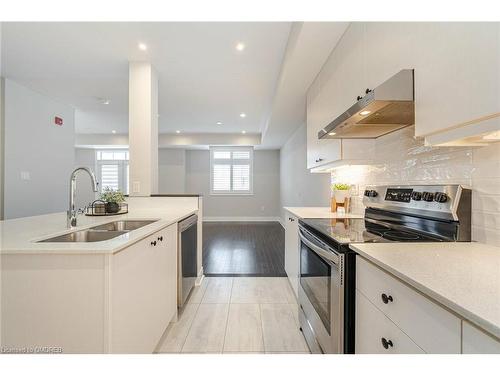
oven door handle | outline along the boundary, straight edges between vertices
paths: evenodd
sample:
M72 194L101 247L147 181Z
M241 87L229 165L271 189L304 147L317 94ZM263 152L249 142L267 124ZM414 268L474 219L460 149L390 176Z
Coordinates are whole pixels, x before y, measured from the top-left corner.
M332 262L336 265L338 265L339 261L339 256L333 252L327 251L316 245L306 238L299 230L299 236L301 240L302 241L312 250L319 256Z

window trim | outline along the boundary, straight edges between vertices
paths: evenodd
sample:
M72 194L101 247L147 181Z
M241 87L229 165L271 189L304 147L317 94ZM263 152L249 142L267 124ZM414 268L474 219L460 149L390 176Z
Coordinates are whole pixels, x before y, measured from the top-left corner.
M254 155L254 151L253 147L243 146L210 146L210 169L209 173L210 185L210 195L217 196L250 196L254 195L253 189ZM248 164L250 166L249 179L249 191L232 191L233 177L233 170L232 166L239 163L234 163L231 155L230 162L225 164L231 165L231 169L230 180L231 190L227 191L213 191L213 174L214 160L214 151L249 151L250 157ZM248 163L240 163L245 165Z
M98 152L115 152L124 151L129 152L129 150L125 148L121 149L115 149L99 148L95 150L95 165L96 177L98 181L98 190L100 194L103 188L102 181L102 175L101 166L104 164L111 164L119 166L119 189L125 194L127 194L128 186L126 179L127 169L128 164L129 166L129 158L122 160L101 160L103 159L98 160Z

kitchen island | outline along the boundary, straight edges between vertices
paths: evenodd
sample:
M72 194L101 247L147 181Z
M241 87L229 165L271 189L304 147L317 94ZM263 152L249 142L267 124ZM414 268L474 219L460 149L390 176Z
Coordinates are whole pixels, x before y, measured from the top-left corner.
M125 215L97 217L79 216L76 231L118 220L148 220L154 222L106 241L92 242L37 242L70 232L66 227L66 212L9 220L0 222L2 310L2 349L6 352L30 352L46 346L55 352L72 353L152 353L164 331L177 314L177 223L197 212L201 225L201 207L197 197L157 198L135 197L128 199L129 213ZM201 262L198 262L198 276L202 277ZM198 259L201 259L201 246L198 246Z

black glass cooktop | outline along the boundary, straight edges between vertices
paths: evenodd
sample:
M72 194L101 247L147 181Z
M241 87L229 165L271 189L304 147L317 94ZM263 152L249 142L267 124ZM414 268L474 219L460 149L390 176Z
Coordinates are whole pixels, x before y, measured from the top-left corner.
M345 244L351 243L386 242L432 242L440 240L433 237L427 236L414 232L395 229L385 225L372 222L364 219L359 218L357 219L302 219L301 222L307 226L319 232L338 243Z

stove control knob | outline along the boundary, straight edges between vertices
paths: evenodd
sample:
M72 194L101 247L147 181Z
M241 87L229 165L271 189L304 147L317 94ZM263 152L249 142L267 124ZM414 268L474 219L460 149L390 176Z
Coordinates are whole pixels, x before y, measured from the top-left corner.
M422 195L423 200L428 202L432 202L434 198L434 193L428 192L423 192Z
M411 196L412 200L419 201L422 199L422 193L417 191L413 191Z
M376 197L378 194L376 190L366 190L365 193L366 196L369 197Z
M439 192L435 194L434 200L439 203L445 203L448 199L448 197L446 193L439 193Z

